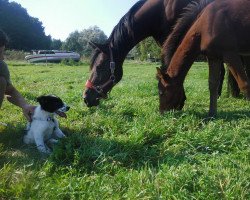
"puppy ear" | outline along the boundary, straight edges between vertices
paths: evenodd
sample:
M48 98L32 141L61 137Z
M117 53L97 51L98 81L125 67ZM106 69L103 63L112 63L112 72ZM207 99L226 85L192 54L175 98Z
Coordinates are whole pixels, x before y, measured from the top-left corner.
M40 102L42 97L43 96L39 96L36 100L38 101L36 102Z
M43 96L41 96L37 98L37 103L38 101L40 105L41 105L46 103L46 98Z

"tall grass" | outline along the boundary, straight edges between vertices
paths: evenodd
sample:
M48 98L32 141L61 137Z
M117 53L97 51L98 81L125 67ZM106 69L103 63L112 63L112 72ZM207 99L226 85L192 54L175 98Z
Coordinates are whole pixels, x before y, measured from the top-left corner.
M36 97L43 94L54 94L59 96L71 106L67 119L60 119L60 126L67 136L55 146L51 155L47 156L39 154L34 146L23 144L22 139L26 122L22 115L21 110L6 102L0 112L0 122L7 123L7 127L0 124L0 199L250 199L250 172L249 161L250 123L249 102L242 99L227 98L225 88L218 104L218 115L216 119L208 122L204 120L207 116L209 102L207 64L196 62L189 73L185 83L187 100L183 111L175 112L170 112L160 115L158 111L158 97L155 64L126 62L124 68L124 76L122 80L112 91L108 99L104 101L96 108L87 108L82 102L81 97L83 86L89 74L87 65L78 66L29 64L9 62L13 83L31 104L36 104Z

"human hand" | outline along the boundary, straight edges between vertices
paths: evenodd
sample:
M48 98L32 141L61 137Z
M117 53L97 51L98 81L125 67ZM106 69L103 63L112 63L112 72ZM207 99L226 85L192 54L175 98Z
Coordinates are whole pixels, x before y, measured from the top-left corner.
M36 106L30 105L28 104L26 105L22 108L23 112L24 115L26 119L30 122L32 121L32 116L34 113Z

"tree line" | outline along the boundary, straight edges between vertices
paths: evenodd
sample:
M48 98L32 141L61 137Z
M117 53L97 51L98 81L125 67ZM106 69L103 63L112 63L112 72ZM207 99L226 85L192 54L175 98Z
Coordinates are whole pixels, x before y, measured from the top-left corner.
M27 12L27 10L23 8L20 4L14 2L10 2L7 0L0 0L0 27L8 36L10 41L8 48L12 49L21 50L29 50L34 49L41 48L45 49L50 47L51 40L51 36L46 36L44 32L44 28L38 18L31 17Z
M15 2L9 2L9 0L0 0L0 27L8 36L10 41L7 49L16 50L29 51L35 49L57 49L75 51L81 54L82 56L87 58L91 56L92 50L91 46L89 45L89 41L93 41L99 43L104 43L107 39L107 37L103 31L99 27L95 26L90 27L81 31L75 31L69 34L69 35L65 41L62 41L58 39L53 39L50 35L46 35L44 29L42 22L37 18L30 16L25 8L24 8L19 4ZM160 49L152 38L148 38L140 43L129 53L129 57L134 59L147 60L158 60L160 55Z

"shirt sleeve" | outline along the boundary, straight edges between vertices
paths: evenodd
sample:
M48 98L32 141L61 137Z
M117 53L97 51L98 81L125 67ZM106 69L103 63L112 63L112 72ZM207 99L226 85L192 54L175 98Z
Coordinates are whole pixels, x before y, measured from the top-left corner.
M4 61L0 61L0 76L3 76L6 80L7 84L10 85L11 84L10 73L7 65Z

